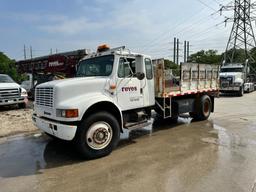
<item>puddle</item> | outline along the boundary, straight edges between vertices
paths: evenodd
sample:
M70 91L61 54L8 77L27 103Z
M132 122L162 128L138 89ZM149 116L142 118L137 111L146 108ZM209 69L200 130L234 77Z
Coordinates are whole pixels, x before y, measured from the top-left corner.
M71 143L53 140L49 138L43 134L36 134L29 136L20 136L11 138L2 142L0 146L0 177L13 177L27 175L39 174L45 169L67 165L85 161L81 159L79 155L76 151ZM155 132L176 127L181 124L188 124L191 122L191 118L182 117L178 119L178 123L173 123L168 120L157 119L153 122L152 118L152 124L148 126L143 128L130 131L126 129L121 135L121 139L118 148L124 147L127 145L135 143L137 138L145 136L151 137Z

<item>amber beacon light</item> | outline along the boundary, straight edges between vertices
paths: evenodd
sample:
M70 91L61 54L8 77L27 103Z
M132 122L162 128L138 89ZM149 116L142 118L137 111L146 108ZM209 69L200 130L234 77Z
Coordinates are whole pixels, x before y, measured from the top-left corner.
M110 48L107 44L103 44L103 45L98 46L97 51L99 52L103 52L109 50Z

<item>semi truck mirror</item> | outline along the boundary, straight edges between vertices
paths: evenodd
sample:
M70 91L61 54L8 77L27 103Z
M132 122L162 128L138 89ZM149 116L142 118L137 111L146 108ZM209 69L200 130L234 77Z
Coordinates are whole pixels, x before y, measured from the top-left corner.
M137 71L136 76L138 80L143 80L145 77L145 73L138 72Z

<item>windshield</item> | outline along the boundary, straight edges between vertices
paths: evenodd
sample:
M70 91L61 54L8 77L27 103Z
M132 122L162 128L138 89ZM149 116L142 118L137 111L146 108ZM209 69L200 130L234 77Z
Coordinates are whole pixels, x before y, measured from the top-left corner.
M221 72L243 72L243 68L221 68Z
M14 83L14 82L11 77L10 77L7 75L1 75L0 73L0 83Z
M109 76L112 72L114 59L114 55L106 55L108 56L104 56L87 59L80 62L77 71L77 76L80 77L100 76Z

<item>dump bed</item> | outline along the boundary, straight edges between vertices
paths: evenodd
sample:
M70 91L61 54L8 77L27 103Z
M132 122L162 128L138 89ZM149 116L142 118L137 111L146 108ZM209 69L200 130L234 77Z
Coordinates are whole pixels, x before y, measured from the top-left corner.
M181 64L179 69L174 70L170 69L166 69L164 63L164 59L156 59L158 60L153 60L155 77L155 93L156 97L168 97L199 93L202 92L219 92L219 66L217 65L204 64L190 63L185 63Z

